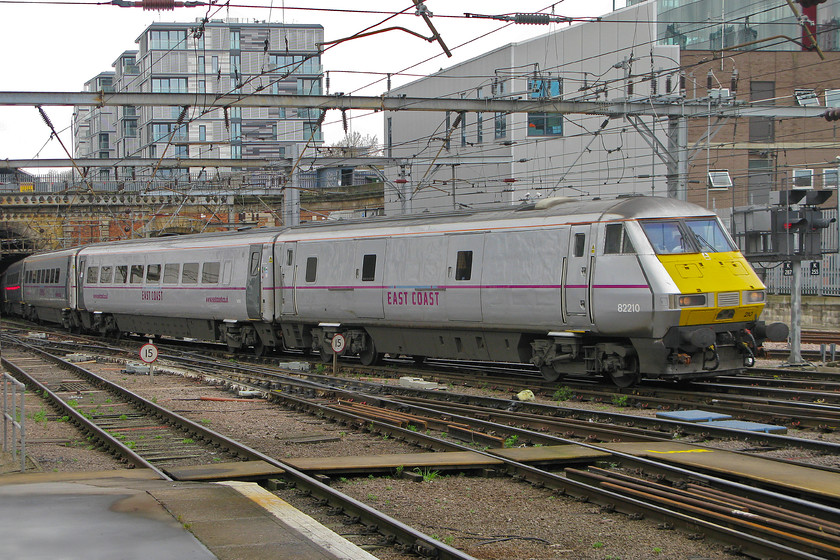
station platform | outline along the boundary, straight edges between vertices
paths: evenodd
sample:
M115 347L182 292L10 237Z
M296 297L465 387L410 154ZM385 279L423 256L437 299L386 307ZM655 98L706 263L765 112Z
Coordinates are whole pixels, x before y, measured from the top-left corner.
M237 481L216 483L163 481L145 468L96 472L4 474L0 479L0 558L30 559L51 558L123 559L174 558L181 560L227 559L246 560L290 558L305 560L376 560L373 556L254 483Z

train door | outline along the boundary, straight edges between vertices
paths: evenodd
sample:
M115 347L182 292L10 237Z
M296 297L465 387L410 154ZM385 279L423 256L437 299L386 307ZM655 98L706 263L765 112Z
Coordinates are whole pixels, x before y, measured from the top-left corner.
M274 320L275 300L276 294L274 288L274 254L272 249L273 243L263 243L261 269L260 275L261 281L261 318L269 322Z
M78 294L77 299L78 305L78 309L83 311L87 309L84 298L84 287L86 263L86 258L82 256L79 260L79 266L75 276L77 280L77 286Z
M64 279L65 287L65 292L67 295L68 305L70 309L77 309L76 273L76 264L77 255L75 252L68 257L67 269L67 273Z
M590 290L591 268L593 256L591 249L591 225L573 225L570 232L569 245L563 271L563 299L562 303L564 318L586 318L590 323ZM581 321L572 321L576 323Z
M354 290L353 297L355 309L359 317L372 318L384 318L383 295L384 260L385 256L386 239L382 239L365 239L356 241L354 268L355 272L353 282Z
M280 261L280 275L281 311L282 315L297 315L297 310L296 290L297 282L297 271L296 258L297 242L284 242L277 256Z
M263 247L259 244L251 244L249 250L248 269L246 279L246 310L249 319L260 319L261 297L261 275Z
M448 236L446 290L445 304L448 318L452 321L482 321L481 298L481 278L484 242L484 233L476 234L457 234Z

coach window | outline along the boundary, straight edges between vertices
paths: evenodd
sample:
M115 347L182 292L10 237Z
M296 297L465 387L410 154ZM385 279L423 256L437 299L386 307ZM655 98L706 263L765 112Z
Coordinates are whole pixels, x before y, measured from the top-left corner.
M574 257L583 257L585 252L586 241L586 237L584 233L576 233L574 240Z
M148 265L146 275L146 283L156 283L160 282L160 275L161 265L157 264L152 265Z
M102 266L100 274L100 283L109 283L112 281L113 271L113 266Z
M473 253L472 251L458 251L457 254L455 280L470 280L471 278L472 259Z
M293 251L291 250L287 250L287 266L291 266L293 262Z
M607 224L605 230L605 241L604 254L630 254L635 253L632 243L623 224Z
M209 284L217 284L219 280L220 262L207 262L203 264L202 273L202 283Z
M165 264L164 271L163 284L177 284L179 279L180 273L180 265L176 263Z
M59 269L55 269L55 281L56 283L60 283L61 281L61 270Z
M87 267L87 274L86 283L89 284L98 283L99 267Z
M124 284L127 279L128 267L125 265L120 265L115 268L115 273L114 282L117 284Z
M143 282L144 272L144 265L131 265L130 274L130 283L134 284Z
M305 282L315 282L316 278L317 268L317 257L308 257L306 263Z
M363 256L362 273L362 281L374 281L375 277L376 261L376 254L372 254Z
M181 280L183 284L196 284L198 281L199 263L185 263L183 266L182 276Z

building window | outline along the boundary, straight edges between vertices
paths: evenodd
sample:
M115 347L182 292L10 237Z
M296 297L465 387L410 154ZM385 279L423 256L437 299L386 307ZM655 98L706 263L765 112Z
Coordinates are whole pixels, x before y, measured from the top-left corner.
M320 125L316 122L304 122L304 129L303 127L304 136L307 140L311 137L313 141L322 141L321 129Z
M123 106L123 116L126 117L137 116L137 111L135 106Z
M483 141L483 113L479 112L476 115L476 143L481 144Z
M494 135L495 139L502 139L506 138L506 114L501 112L496 112L494 119Z
M747 184L749 200L747 204L767 204L769 201L769 193L772 189L774 181L773 174L772 160L764 158L758 158L748 160L748 170Z
M170 30L166 31L150 31L150 49L159 49L163 50L182 49L186 49L186 30Z
M229 115L231 119L241 119L242 117L242 108L240 107L232 107L229 111Z
M838 181L838 177L840 177L840 170L836 169L823 169L823 188L837 188L840 181Z
M813 169L794 169L792 173L792 188L813 188Z
M773 142L775 138L774 129L774 119L771 117L749 117L749 142ZM775 82L771 81L752 81L750 84L750 100L753 105L762 106L770 106L775 105Z
M840 89L825 89L825 103L826 107L840 107Z
M148 146L149 157L152 158L156 158L156 145L152 144Z
M106 133L99 133L98 138L99 150L105 150L109 149L109 135Z
M197 72L201 74L205 74L205 58L204 56L200 56L198 57L197 58Z
M199 128L199 141L201 142L205 142L206 140L206 126L204 125L200 125Z
M204 80L199 80L198 83L198 93L206 93L206 81Z
M230 32L230 50L240 50L240 31L231 29Z
M218 74L219 70L219 57L217 56L212 56L211 62L212 64L212 73L214 74Z
M123 121L123 136L128 137L137 137L137 120L133 119L128 119Z
M231 141L241 141L242 136L241 129L241 122L231 122L230 125Z
M231 76L240 77L241 59L240 55L230 55L230 68Z
M321 95L321 83L320 79L297 79L297 95Z
M187 93L187 78L152 78L152 92L159 93Z
M561 114L540 112L538 113L528 113L527 120L527 136L563 136L563 119ZM543 100L555 98L559 98L562 94L562 81L559 79L528 79L528 95L529 99L538 100Z
M241 159L242 157L242 149L241 145L232 145L231 148L231 158L234 159Z
M274 142L278 140L278 127L277 123L273 123L271 126L271 138Z
M460 131L461 147L466 147L467 143L467 131L466 133L467 127L466 128L467 113L462 111L461 116L460 127Z
M186 125L179 125L176 123L154 123L150 125L150 131L151 137L150 142L167 142L171 140L174 141L188 141L187 130Z

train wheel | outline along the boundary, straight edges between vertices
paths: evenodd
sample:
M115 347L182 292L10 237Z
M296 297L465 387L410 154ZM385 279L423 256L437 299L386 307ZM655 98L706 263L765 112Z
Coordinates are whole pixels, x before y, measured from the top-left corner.
M415 364L417 365L421 365L425 362L426 358L426 356L418 355L413 355L412 358Z
M261 339L258 338L257 342L253 345L253 355L258 358L265 356L267 352L266 347Z
M327 364L331 363L333 359L333 355L332 351L322 346L322 347L319 351L319 355L321 362Z
M559 380L563 377L563 373L555 369L553 365L546 364L540 367L541 374L546 381L550 382L554 382Z
M631 387L639 383L641 379L641 376L639 370L638 360L634 357L628 360L628 368L609 372L608 375L609 380L618 387L623 388Z
M366 344L363 350L359 352L359 357L362 365L368 366L377 364L381 362L384 354L377 352L373 340L367 335L365 339Z

